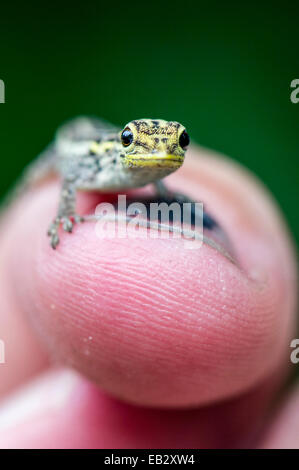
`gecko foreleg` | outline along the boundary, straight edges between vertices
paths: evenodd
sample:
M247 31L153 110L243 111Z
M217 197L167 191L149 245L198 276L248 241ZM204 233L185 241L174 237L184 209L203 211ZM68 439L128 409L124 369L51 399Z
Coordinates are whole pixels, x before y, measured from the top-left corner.
M75 209L76 201L76 188L74 182L66 177L63 181L60 197L58 212L56 217L51 224L48 230L48 235L50 238L51 245L54 250L59 242L59 236L58 234L59 228L61 225L64 231L71 232L75 224L83 222L84 218L76 213Z

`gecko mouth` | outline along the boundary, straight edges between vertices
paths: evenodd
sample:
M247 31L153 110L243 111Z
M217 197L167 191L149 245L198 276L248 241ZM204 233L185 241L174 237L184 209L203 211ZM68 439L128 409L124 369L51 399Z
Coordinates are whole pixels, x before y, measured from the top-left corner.
M179 168L182 164L184 160L184 156L162 153L155 154L151 154L137 155L132 154L126 156L125 161L126 166L130 167L141 168L168 168L175 169Z

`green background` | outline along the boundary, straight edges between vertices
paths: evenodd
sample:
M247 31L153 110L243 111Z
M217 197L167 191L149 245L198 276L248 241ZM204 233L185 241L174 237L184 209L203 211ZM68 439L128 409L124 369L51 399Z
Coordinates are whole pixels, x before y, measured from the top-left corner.
M298 2L187 2L108 2L103 3L86 1L79 3L12 4L0 7L0 77L6 83L6 103L0 105L0 149L1 159L0 182L2 196L21 170L51 140L56 127L67 118L84 113L98 115L121 125L134 118L145 117L161 117L180 121L186 125L193 139L206 146L228 154L254 171L272 191L285 214L295 238L299 242L299 224L297 214L298 192L298 155L299 151L298 128L299 106L290 102L290 82L299 75L298 32Z

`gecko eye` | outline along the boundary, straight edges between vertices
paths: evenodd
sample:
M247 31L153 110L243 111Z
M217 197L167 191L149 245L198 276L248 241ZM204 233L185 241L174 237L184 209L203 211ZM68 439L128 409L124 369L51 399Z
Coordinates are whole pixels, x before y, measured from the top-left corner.
M121 135L121 140L124 147L128 146L132 143L133 139L133 134L131 130L128 127L124 129Z
M185 150L189 144L190 142L190 138L187 132L185 131L184 130L180 136L179 141L179 145L180 143L181 148Z

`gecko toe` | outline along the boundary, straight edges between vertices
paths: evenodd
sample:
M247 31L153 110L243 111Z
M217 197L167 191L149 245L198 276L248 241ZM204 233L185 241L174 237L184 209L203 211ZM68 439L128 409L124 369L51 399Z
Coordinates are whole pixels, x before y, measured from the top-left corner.
M83 218L85 217L76 214L74 217L74 222L77 223L83 223L85 219Z
M56 248L59 243L59 238L57 233L51 236L51 240L50 243L52 248L55 249L56 249Z
M73 229L74 223L70 218L64 218L62 221L62 227L64 231L71 233Z

